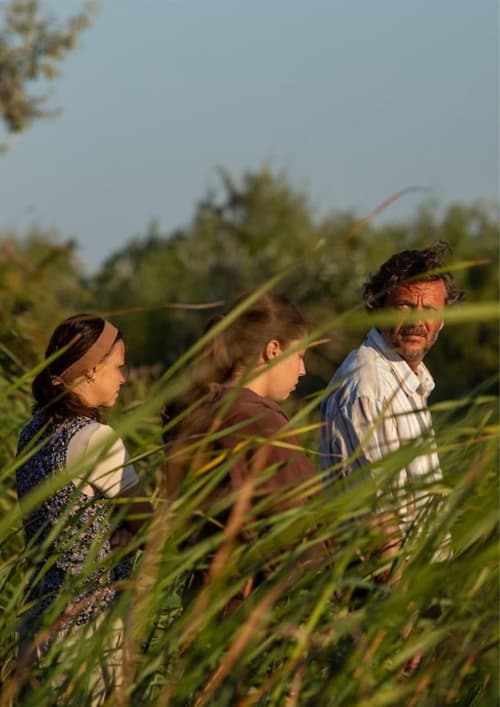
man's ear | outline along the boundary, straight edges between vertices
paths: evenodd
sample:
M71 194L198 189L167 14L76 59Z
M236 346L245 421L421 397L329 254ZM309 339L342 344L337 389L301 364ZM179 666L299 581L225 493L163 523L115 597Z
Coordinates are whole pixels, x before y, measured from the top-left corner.
M443 329L444 325L444 321L441 321L439 328L438 332L439 331L441 331Z
M278 356L282 353L281 347L278 341L273 339L268 342L267 343L264 350L264 360L269 360Z

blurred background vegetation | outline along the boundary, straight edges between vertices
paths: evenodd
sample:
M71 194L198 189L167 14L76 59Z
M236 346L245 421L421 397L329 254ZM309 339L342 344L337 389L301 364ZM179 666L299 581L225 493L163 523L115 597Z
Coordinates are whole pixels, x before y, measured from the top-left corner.
M449 506L429 540L417 540L401 583L389 591L371 586L367 573L351 563L370 535L344 522L364 511L372 489L358 486L356 493L332 499L322 496L305 517L277 519L260 537L277 543L276 577L233 616L220 616L235 577L252 576L261 545L238 548L203 615L180 611L179 586L206 551L195 545L179 554L178 540L197 530L191 518L206 479L180 501L172 514L159 511L152 544L115 613L130 618L133 630L128 638L136 653L127 673L123 704L304 705L486 705L498 704L498 359L499 329L490 312L487 318L469 317L445 327L427 362L438 384L432 398ZM15 454L18 432L30 415L30 383L54 326L68 314L85 311L101 312L119 325L127 342L131 377L113 418L137 461L138 471L153 495L159 487L163 458L158 410L170 383L155 385L174 362L198 339L209 317L234 298L285 272L279 287L301 306L313 329L329 340L307 353L308 374L288 409L299 410L308 395L313 402L303 424L317 419L317 399L339 362L365 335L348 314L362 313L360 290L364 279L395 251L445 240L452 246L456 273L470 304L498 303L498 212L495 203L441 204L426 202L407 222L390 222L390 208L377 223L357 213L336 211L318 218L308 194L291 183L286 174L263 170L235 175L221 169L219 189L202 197L187 228L163 234L154 221L91 275L79 259L77 242L62 234L33 227L28 233L0 232L0 638L0 702L8 705L21 685L15 674L16 648L15 630L33 559L24 553L19 510L14 491ZM44 95L33 91L33 81L54 79L59 64L91 20L93 3L82 3L82 11L61 24L48 18L35 0L16 0L4 4L5 22L0 35L0 113L9 136L49 113ZM300 561L299 539L305 528L317 526L325 536L342 537L343 545L330 572L307 573L282 597L276 590L291 561ZM66 705L86 705L82 652L99 654L101 635L65 655ZM18 704L52 705L55 662L34 672L35 693ZM432 551L450 531L456 552L450 563L431 563ZM401 670L415 652L425 651L422 670L402 681ZM415 619L415 608L431 606L439 596L443 612L439 620ZM353 611L351 589L371 590L365 603ZM402 637L407 625L416 624L407 642ZM314 450L314 432L305 442Z
M469 302L498 301L498 204L486 203L440 205L426 201L411 220L394 224L387 220L377 226L362 214L336 211L318 218L308 194L292 185L285 174L264 169L235 176L221 168L219 189L201 196L189 226L173 233L162 233L154 221L90 276L78 258L77 242L62 235L33 227L29 233L0 233L0 362L6 374L18 373L41 358L49 330L70 312L91 310L105 313L117 321L127 339L131 366L144 372L164 370L195 341L212 312L182 307L228 301L288 269L281 288L304 309L312 328L320 326L331 341L309 355L310 375L300 390L304 395L323 387L346 352L359 342L362 334L342 326L338 315L359 309L361 282L391 253L405 248L422 247L440 238L452 245L454 262L477 263L458 273ZM8 139L30 128L34 121L57 115L49 103L49 85L58 77L61 63L78 44L81 35L92 23L98 6L95 0L83 0L57 16L43 0L9 0L3 4L0 31L0 116ZM463 396L496 373L498 365L498 325L482 321L446 328L428 360L439 384L433 399Z
M309 354L309 377L303 381L302 394L324 387L338 363L364 334L342 326L341 314L362 309L360 292L363 281L394 251L422 247L442 238L454 249L449 264L467 262L471 266L456 273L470 303L498 301L498 219L493 204L424 204L412 219L402 223L362 224L360 214L336 211L317 220L307 194L291 186L285 175L264 170L235 177L221 170L219 195L210 194L197 205L191 224L182 231L162 234L154 222L106 261L95 275L88 275L78 259L77 244L58 235L33 229L29 234L3 234L0 238L0 340L23 366L32 366L43 353L49 329L71 312L92 310L106 314L121 327L128 344L128 357L131 367L158 373L174 362L196 339L218 306L197 310L182 305L226 304L237 296L256 287L289 268L280 288L302 307L313 328L322 327L330 341ZM464 396L496 373L498 366L498 323L477 321L446 327L427 360L438 384L432 400ZM8 371L15 363L3 352Z

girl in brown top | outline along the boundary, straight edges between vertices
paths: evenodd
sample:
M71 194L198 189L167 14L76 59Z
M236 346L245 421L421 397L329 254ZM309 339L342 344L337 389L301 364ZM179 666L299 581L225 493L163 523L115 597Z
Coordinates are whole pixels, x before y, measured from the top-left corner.
M301 448L299 438L289 429L289 420L278 403L289 396L305 372L303 341L307 333L305 321L296 307L284 297L266 293L249 305L243 300L237 301L226 314L212 322L213 336L200 358L190 372L196 379L179 405L168 410L181 418L167 467L166 489L167 497L173 498L179 491L189 473L198 474L204 469L211 470L226 461L228 473L207 500L207 508L200 510L210 517L209 506L230 497L232 502L226 510L216 515L211 532L226 528L235 520L235 508L239 505L239 516L249 519L258 501L262 501L260 514L268 515L304 503L318 479L317 471ZM253 537L245 531L243 520L237 530L239 537ZM209 523L202 532L204 538L211 531Z

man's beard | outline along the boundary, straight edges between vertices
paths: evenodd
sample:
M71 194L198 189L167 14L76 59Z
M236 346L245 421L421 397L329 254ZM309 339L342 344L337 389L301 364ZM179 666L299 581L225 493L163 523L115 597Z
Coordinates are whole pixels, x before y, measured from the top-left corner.
M413 363L418 363L424 358L434 342L427 342L427 332L425 328L417 326L408 326L406 327L401 327L398 334L394 334L392 338L392 344L394 349L398 353L407 361ZM404 336L418 336L422 337L424 343L420 349L409 348L405 345Z

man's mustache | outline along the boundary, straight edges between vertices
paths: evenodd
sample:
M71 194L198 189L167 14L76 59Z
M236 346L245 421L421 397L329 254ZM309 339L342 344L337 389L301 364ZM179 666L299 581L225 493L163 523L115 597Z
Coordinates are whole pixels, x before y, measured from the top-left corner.
M417 336L426 337L427 333L425 327L413 326L405 326L400 328L400 334L406 336L410 335Z

